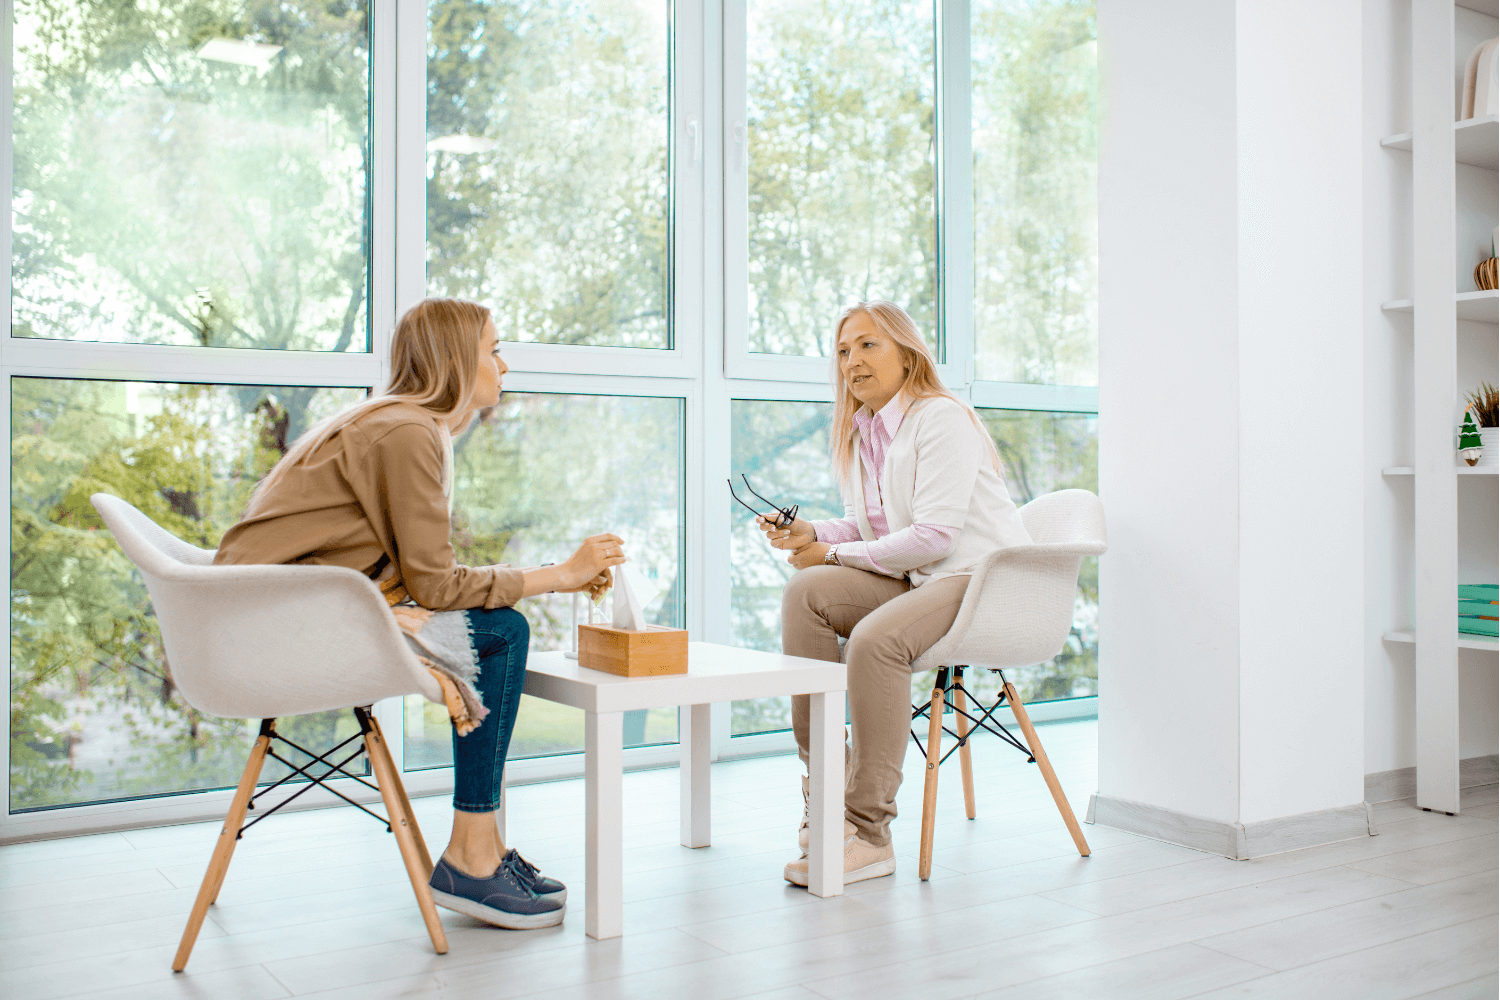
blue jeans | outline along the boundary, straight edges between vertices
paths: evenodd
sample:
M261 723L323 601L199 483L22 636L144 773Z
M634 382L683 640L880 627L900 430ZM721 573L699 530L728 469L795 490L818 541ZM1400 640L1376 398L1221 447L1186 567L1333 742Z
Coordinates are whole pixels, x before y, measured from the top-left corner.
M479 813L495 811L500 805L504 766L522 692L529 639L529 626L522 614L512 608L468 609L472 645L480 668L476 686L489 713L481 725L463 737L453 734L453 756L455 767L454 809L459 811Z

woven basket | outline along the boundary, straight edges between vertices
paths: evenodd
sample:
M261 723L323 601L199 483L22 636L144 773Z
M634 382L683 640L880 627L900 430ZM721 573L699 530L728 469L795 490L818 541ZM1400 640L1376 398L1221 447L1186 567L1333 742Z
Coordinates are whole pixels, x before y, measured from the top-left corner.
M1500 263L1495 257L1481 261L1474 270L1474 280L1477 287L1482 290L1491 290L1500 288L1500 273L1497 273L1497 267Z

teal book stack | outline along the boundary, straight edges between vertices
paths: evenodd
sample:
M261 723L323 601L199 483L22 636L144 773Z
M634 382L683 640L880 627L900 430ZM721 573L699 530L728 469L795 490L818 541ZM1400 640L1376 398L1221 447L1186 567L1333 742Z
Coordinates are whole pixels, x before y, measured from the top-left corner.
M1459 585L1458 629L1460 633L1500 637L1500 585Z

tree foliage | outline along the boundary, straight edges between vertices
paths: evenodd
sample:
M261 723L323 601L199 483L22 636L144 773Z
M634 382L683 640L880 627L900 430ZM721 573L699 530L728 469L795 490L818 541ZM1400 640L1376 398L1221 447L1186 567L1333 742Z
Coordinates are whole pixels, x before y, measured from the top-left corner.
M59 339L308 350L366 350L369 23L364 0L324 0L300 3L278 0L16 0L14 323L16 335ZM282 48L264 68L211 61L197 53L211 39L245 39Z
M668 163L667 6L658 0L544 0L540 3L499 0L448 0L430 6L427 123L430 145L427 188L428 278L431 293L476 298L491 304L502 340L582 345L667 348L669 174ZM456 137L482 140L453 151L443 143Z
M750 5L748 14L749 242L750 305L748 321L751 350L763 353L828 356L832 320L851 302L880 298L899 302L934 339L937 262L935 192L934 5L910 0L773 0Z
M1097 80L1095 0L975 0L971 36L973 89L975 342L978 377L991 380L1091 385L1097 381Z

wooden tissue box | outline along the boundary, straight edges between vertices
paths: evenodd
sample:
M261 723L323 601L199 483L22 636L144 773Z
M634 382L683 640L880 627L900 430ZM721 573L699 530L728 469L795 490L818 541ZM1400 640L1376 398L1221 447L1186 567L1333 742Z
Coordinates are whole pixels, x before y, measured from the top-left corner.
M686 630L649 625L646 631L627 630L600 624L579 624L578 629L578 661L581 666L626 677L643 677L686 673L688 669L688 634Z

